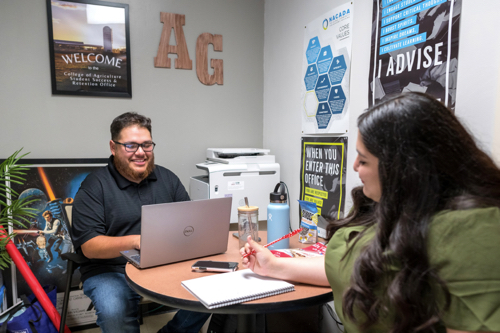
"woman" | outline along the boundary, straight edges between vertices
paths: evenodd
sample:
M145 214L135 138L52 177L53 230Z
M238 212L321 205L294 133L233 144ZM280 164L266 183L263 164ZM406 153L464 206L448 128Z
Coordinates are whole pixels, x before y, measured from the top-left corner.
M353 208L346 219L331 222L328 227L329 243L325 257L284 259L274 257L269 251L250 239L241 253L248 253L255 249L256 253L243 260L243 265L259 274L289 280L332 287L337 312L348 333L363 332L459 332L500 331L500 170L488 156L477 147L472 138L451 112L438 101L424 94L410 93L401 95L373 107L358 118L357 158L354 163L354 168L364 185L353 190Z

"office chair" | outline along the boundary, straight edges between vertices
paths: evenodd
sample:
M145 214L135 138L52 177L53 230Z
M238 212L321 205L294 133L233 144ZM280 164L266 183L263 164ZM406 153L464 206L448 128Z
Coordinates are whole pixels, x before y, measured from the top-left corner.
M66 287L63 301L63 305L61 311L61 317L60 328L59 333L63 333L67 314L70 293L71 289L72 277L75 271L80 265L85 263L90 260L84 256L77 253L65 253L61 256L63 260L67 260L67 266Z
M66 287L64 295L63 304L61 311L61 315L60 328L59 333L63 333L65 325L66 320L70 294L73 274L78 267L83 264L89 261L89 259L82 255L74 252L69 252L61 255L62 259L67 261L66 276ZM63 205L64 207L65 214L69 223L69 227L71 227L72 221L72 205Z
M90 260L88 258L78 253L74 252L70 253L69 252L61 255L62 260L67 260L66 287L63 301L63 305L61 311L61 315L60 328L59 333L63 333L65 325L67 314L73 274L81 265L88 262ZM63 205L66 217L70 227L72 223L72 205ZM139 315L138 319L141 326L143 323L143 314L141 310L141 305L152 301L141 296L141 299L139 305Z

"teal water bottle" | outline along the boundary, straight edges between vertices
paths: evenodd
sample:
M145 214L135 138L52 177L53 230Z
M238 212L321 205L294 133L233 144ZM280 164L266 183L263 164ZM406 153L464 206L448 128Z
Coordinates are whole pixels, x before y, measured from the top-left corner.
M285 192L284 183L279 182L275 187L274 192L270 193L270 202L267 208L267 242L269 243L287 234L289 229L289 207L287 199L287 195ZM285 249L289 248L289 240L288 238L268 247L270 249Z

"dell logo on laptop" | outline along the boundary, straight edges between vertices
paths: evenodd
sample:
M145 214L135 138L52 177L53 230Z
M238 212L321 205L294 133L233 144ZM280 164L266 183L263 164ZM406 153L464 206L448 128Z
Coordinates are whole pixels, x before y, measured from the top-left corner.
M189 226L185 228L183 232L185 236L189 236L193 234L194 232L194 228L191 226Z

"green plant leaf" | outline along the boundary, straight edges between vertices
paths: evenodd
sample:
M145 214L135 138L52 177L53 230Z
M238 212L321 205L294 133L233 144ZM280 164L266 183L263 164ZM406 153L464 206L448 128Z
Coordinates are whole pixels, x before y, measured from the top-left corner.
M29 153L21 154L22 147L0 164L0 197L6 200L0 200L0 227L0 231L5 233L9 225L19 228L24 228L31 223L30 218L34 218L37 214L37 210L29 206L40 199L33 199L29 197L18 199L19 194L11 188L11 184L24 185L25 177L29 165L23 164L17 164L19 160L26 156ZM0 239L0 270L9 267L11 260L6 250L6 246L11 239L16 235L14 234L8 234L7 237ZM7 204L7 199L10 199L10 204ZM9 185L6 184L9 180Z

